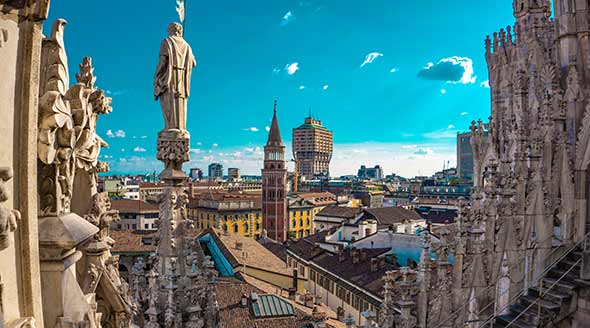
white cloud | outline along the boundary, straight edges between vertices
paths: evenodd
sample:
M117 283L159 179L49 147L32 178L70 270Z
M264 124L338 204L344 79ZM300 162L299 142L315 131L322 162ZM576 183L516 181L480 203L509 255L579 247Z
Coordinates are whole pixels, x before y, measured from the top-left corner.
M139 146L135 146L137 147L133 148L133 151L136 152L144 152L148 151L144 148Z
M467 57L454 56L441 59L435 64L431 62L427 63L425 67L418 73L418 77L429 80L433 80L446 81L447 83L460 84L471 84L475 83L477 78L474 74L473 64L473 60Z
M126 90L118 90L110 91L112 90L107 90L105 91L106 95L111 96L118 96L122 95L126 93Z
M291 21L295 19L295 17L292 12L293 11L287 11L283 16L281 20L281 26L285 26L291 22Z
M250 128L246 128L243 130L253 132L257 132L260 130L256 127L248 127Z
M463 116L464 116L468 114L468 112L461 112L460 115Z
M273 73L274 75L278 75L281 71L281 69L277 67L273 68Z
M201 149L196 148L194 149L189 150L193 153L198 154L202 152Z
M304 85L300 85L299 88L299 90L304 90L306 87Z
M441 88L440 93L444 95L445 93L446 95L447 91L446 89L442 89Z
M452 166L456 163L455 144L453 140L445 143L422 143L416 144L417 148L413 148L411 152L403 148L404 144L400 143L371 143L349 144L334 144L334 155L330 167L330 171L333 176L337 176L351 174L355 174L361 165L366 165L373 166L378 164L382 166L385 174L395 173L407 177L412 177L418 175L430 175L439 170L442 162L450 161ZM413 154L420 150L427 153L423 155Z
M408 145L402 145L401 148L404 149L414 149L418 147L419 146L415 144L412 144Z
M389 72L391 73L395 73L399 71L398 70L397 68L391 68Z
M213 142L212 147L217 148L219 145L216 143L214 143Z
M471 84L475 83L477 78L474 74L473 63L472 59L466 57L454 56L447 58L442 59L438 62L449 62L455 65L459 65L464 68L464 72L460 80L456 82L450 82L452 83Z
M109 129L106 133L107 137L112 138L125 138L126 132L122 130L116 130L114 133L113 131Z
M327 85L325 85L321 88L324 90L328 90L329 86L330 85L325 84Z
M196 142L197 146L201 146L204 144L201 142L197 142L197 144Z
M480 84L481 87L490 88L489 80L486 80L482 82Z
M447 128L448 129L454 129L455 127L455 125L451 124L449 124Z
M372 52L366 55L364 60L360 67L363 67L368 64L372 63L379 57L383 56L383 53L376 52Z
M268 132L270 131L270 126L265 126L265 131Z
M447 139L456 138L458 133L461 132L453 127L454 128L451 128L447 127L447 128L429 132L425 133L422 134L422 136L428 139Z
M139 138L143 139L145 139L149 138L145 135L144 135Z
M300 68L299 69L299 64L298 62L294 62L290 64L286 64L285 69L289 75L294 75Z
M416 155L421 155L421 156L433 154L435 152L432 149L428 147L424 148L420 147L422 148L417 149L414 153Z

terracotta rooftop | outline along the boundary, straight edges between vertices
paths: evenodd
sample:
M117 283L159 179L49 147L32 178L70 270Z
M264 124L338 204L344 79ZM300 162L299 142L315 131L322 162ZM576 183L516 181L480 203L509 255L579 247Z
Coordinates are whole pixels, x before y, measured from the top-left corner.
M160 188L164 187L165 184L160 182L158 183L144 182L146 183L141 183L139 186L140 189L151 188Z
M411 221L414 220L422 220L422 218L416 211L412 210L408 210L404 208L400 207L382 207L380 208L370 208L364 209L365 214L363 218L372 218L378 221L378 226L382 227L391 225L401 223L407 220Z
M149 203L144 201L138 200L134 200L123 199L119 200L111 200L112 209L117 210L122 213L132 213L153 212L158 212L159 208L157 204Z
M115 242L114 246L112 250L114 253L137 252L145 252L147 253L156 251L156 247L155 243L152 245L145 245L142 240L144 238L150 238L155 239L158 235L156 232L152 233L140 233L131 231L123 230L110 230L110 236Z
M329 272L371 292L374 296L382 297L384 282L382 278L387 271L393 270L398 267L386 262L384 268L379 268L375 271L371 273L370 266L371 259L390 251L390 248L382 248L380 249L363 249L357 251L366 252L366 259L355 264L352 262L351 249L344 251L344 260L340 261L338 254L324 251L311 259L313 263Z
M271 294L266 294L261 290L235 278L229 278L223 277L218 279L217 283L215 287L219 309L219 328L250 328L254 327L261 328L296 328L305 327L311 323L311 318L303 312L296 308L294 310L294 315L280 317L260 318L256 318L251 309L250 303L245 307L240 304L243 296L249 297L254 293L261 295L267 295L292 305L290 301Z
M334 217L346 219L354 219L357 215L361 213L361 209L352 207L334 206L327 206L318 213L317 216L321 216Z
M244 265L260 269L290 276L292 275L292 269L286 267L286 263L266 248L251 237L246 237L231 233L225 233L220 229L212 228L208 230L214 233L214 238L220 241L221 245L218 245L233 266L240 265ZM247 251L247 259L243 258L243 251ZM236 243L241 243L241 249L236 248Z

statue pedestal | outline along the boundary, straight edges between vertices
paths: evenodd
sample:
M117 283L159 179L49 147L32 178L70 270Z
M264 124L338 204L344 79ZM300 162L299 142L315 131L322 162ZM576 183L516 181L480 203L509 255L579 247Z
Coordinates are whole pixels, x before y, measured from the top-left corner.
M186 175L182 170L182 163L190 161L190 133L186 130L171 129L160 131L158 135L157 148L157 159L165 163L165 169L160 174L160 178L165 181L176 183L180 183L187 179Z

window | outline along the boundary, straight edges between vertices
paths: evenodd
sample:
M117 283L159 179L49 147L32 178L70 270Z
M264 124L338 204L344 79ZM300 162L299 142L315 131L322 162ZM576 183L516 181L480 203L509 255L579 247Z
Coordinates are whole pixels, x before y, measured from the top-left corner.
M249 232L249 227L248 223L245 223L244 226L244 230L246 233Z
M144 229L149 229L150 227L150 225L146 223L145 225L144 223Z
M237 233L238 231L238 226L239 225L235 224L233 226L234 233Z
M132 224L132 229L135 230L137 229L137 224Z
M260 223L257 222L255 226L255 228L257 231L260 230Z
M224 224L223 226L223 230L226 231L228 230L228 228L227 224Z

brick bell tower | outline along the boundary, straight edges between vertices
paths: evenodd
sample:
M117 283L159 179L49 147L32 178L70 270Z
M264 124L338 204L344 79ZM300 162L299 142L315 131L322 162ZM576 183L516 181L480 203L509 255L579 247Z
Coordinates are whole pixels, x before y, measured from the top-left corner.
M264 166L262 170L262 212L263 218L262 227L266 230L268 238L281 242L287 240L287 226L287 173L285 157L285 147L282 142L277 117L277 102L275 99L273 118L269 133L267 142L264 148Z

